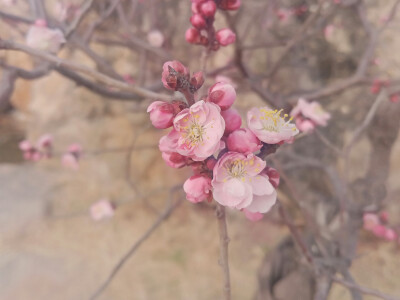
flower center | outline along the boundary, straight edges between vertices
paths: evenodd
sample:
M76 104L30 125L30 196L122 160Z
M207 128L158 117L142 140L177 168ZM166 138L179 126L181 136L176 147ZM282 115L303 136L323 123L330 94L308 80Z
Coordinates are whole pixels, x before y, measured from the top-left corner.
M198 143L203 141L203 136L205 133L205 128L195 122L193 122L190 126L187 132L187 139L189 139L192 144L198 144Z
M261 122L264 130L266 130L272 132L279 132L280 128L282 127L286 127L290 124L288 123L293 119L292 117L286 121L285 119L289 116L286 113L282 118L281 114L283 110L275 110L259 109L262 114L260 117Z
M235 178L242 178L247 173L245 169L245 164L243 160L236 160L227 165L227 171L229 175Z

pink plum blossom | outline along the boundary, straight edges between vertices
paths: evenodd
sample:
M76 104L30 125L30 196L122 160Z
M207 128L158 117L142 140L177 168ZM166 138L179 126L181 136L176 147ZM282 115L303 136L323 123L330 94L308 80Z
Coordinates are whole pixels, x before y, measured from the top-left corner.
M36 147L34 147L28 140L24 140L19 143L19 149L23 152L23 156L25 160L38 161L42 158L42 155L41 154Z
M301 131L305 132L309 132L313 130L317 125L322 126L326 126L328 121L332 117L329 113L324 110L318 102L313 102L309 103L304 99L300 98L296 106L292 110L290 115L296 119L296 125Z
M245 155L241 153L231 152L227 152L219 159L213 170L213 178L212 182L214 199L222 205L238 209L246 208L250 212L266 213L275 204L277 194L274 188L270 182L266 174L260 174L266 165L265 161L253 154Z
M151 30L147 35L147 39L150 45L154 47L159 48L163 45L164 41L164 36L159 30L155 29L153 30Z
M147 110L148 113L150 113L150 119L154 127L158 128L159 129L165 129L171 127L173 124L173 120L175 116L174 110L174 106L171 103L163 101L153 101L149 106Z
M278 144L278 143L291 141L292 138L299 132L295 125L284 119L288 116L281 117L282 110L279 111L275 110L270 110L267 106L262 108L252 108L247 114L247 120L248 128L263 142L269 144Z
M258 212L254 213L247 210L248 209L243 209L243 211L245 215L245 217L249 220L253 222L256 222L260 220L264 217L264 214Z
M227 46L235 42L236 40L236 36L234 32L230 29L229 28L225 28L217 31L216 36L216 38L218 42L221 46Z
M224 119L225 123L225 130L224 135L228 135L232 132L240 128L242 124L242 119L238 111L232 107L220 113Z
M188 158L176 152L177 143L179 136L174 130L174 135L170 134L169 136L163 136L160 140L159 144L159 148L162 153L162 157L167 164L169 166L173 168L181 168L185 166L189 160Z
M63 154L61 160L62 164L64 167L69 168L75 171L79 169L79 161L82 154L82 147L80 144L74 143L69 146L67 150L67 153Z
M229 151L242 153L247 154L255 152L261 149L262 145L261 141L256 137L252 131L246 128L242 128L234 131L229 135L226 141L227 147Z
M29 28L26 38L26 42L28 46L39 50L46 51L53 53L57 53L59 50L62 44L66 42L63 34L61 30L57 29L52 29L48 28L44 20L37 20L35 24Z
M230 108L234 102L236 98L236 92L233 86L227 83L222 82L218 82L211 87L208 92L208 96L206 100L206 101L215 103L216 104L222 109L220 110L226 110Z
M90 205L90 215L93 220L98 221L105 219L110 218L114 215L115 209L112 203L107 199L102 199Z
M180 154L191 158L196 161L203 161L220 149L221 145L220 141L223 135L225 128L225 123L220 113L220 108L213 103L205 102L202 100L197 102L189 108L183 110L174 118L174 128L167 136L168 139L176 142L176 151Z
M211 178L205 175L199 174L192 176L186 180L183 186L186 196L187 200L193 203L201 202L206 200L209 201L212 199L212 193Z

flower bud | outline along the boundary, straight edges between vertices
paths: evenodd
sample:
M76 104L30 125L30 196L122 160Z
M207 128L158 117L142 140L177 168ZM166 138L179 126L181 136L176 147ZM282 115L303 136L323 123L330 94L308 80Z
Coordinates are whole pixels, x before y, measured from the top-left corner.
M199 72L194 73L190 81L193 86L197 89L201 88L201 87L204 83L204 79L203 72L199 71Z
M206 26L206 22L204 18L203 18L201 14L195 14L191 16L190 21L193 26L198 29L204 29Z
M261 174L264 174L268 176L270 182L274 188L277 188L279 186L280 180L280 176L279 172L275 169L267 166L262 172Z
M262 143L250 130L246 128L242 128L235 131L231 133L228 137L226 141L229 151L237 152L245 154L249 154L257 151L262 148Z
M224 111L221 111L221 114L225 121L225 130L224 135L228 135L232 132L240 128L242 123L242 119L238 111L232 107Z
M197 203L206 200L212 200L212 194L211 179L207 176L199 174L200 175L195 175L186 180L183 187L186 194L187 200L193 203Z
M175 90L177 87L178 80L178 76L188 76L189 72L189 71L183 64L178 61L168 61L163 64L162 80L164 87L168 89Z
M194 28L188 28L185 34L185 38L187 42L192 44L196 44L200 43L201 39L200 33L198 29Z
M156 101L152 103L151 103L146 111L150 113L150 119L154 127L161 129L165 129L171 127L173 124L173 120L175 115L174 111L174 107L171 103L162 101Z
M223 46L226 46L231 44L235 42L236 38L236 37L235 33L231 30L227 28L226 28L219 30L216 34L216 38L219 44Z
M162 152L162 157L168 166L172 167L173 168L181 168L185 166L186 166L188 159L180 154L175 152Z
M236 98L236 94L235 90L232 85L225 83L220 82L215 84L209 89L209 91L208 96L206 100L207 101L212 102L220 106L221 110L226 110L231 107L234 102Z
M215 2L211 0L212 1L209 1L205 2L200 5L200 12L201 12L203 16L208 17L213 17L215 14L217 8Z

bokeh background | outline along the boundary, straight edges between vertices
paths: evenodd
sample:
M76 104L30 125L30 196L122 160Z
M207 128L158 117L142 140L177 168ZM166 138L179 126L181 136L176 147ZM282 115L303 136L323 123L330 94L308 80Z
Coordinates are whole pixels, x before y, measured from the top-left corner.
M184 198L181 185L191 172L186 169L175 170L166 166L158 149L158 138L167 133L152 127L145 109L152 100L131 96L123 100L100 95L54 69L36 80L17 79L10 97L1 97L0 134L0 300L88 299L107 277L117 262L154 222L169 200ZM215 82L215 75L229 76L237 87L238 98L235 105L244 118L249 107L271 105L254 86L254 82L286 108L295 104L299 96L314 92L350 77L355 71L370 41L357 10L358 1L326 1L322 15L287 54L273 79L267 75L287 44L317 7L317 1L244 0L240 12L217 13L215 27L220 28L235 24L244 60L253 75L246 78L237 66L237 47L232 45L210 55L207 66L209 72L202 94ZM195 71L200 67L202 47L188 44L184 38L191 12L189 0L97 1L57 56L98 70L112 77L130 76L134 83L166 94L159 81L165 60L178 59ZM218 262L219 244L213 204L194 204L184 201L170 216L137 250L98 299L128 300L179 299L185 300L220 299L222 276ZM289 166L292 154L310 157L334 168L353 188L356 181L368 174L374 146L366 133L353 147L347 163L337 157L314 133L283 147L268 162L282 167L294 186L298 200L312 211L316 220L326 224L335 189L319 171L307 166L300 169ZM394 17L380 37L363 79L355 85L317 99L332 116L329 125L320 131L340 149L350 138L378 96L369 90L375 78L391 80L393 92L400 74L400 58L399 17ZM233 299L251 299L270 282L262 275L271 262L271 254L279 252L290 233L275 207L262 221L251 223L238 211L228 210L229 247ZM385 241L359 228L360 235L350 270L358 284L400 297L400 274L399 243ZM374 203L373 193L361 192L375 211L388 210L390 225L397 229L400 221L400 143L397 139L393 144L381 146L386 150L375 172L388 165L388 177L384 179L385 195L378 194L379 204ZM0 38L24 44L29 24L10 20L7 15L21 16L29 20L36 19L30 1L19 0L9 5L0 3ZM299 265L274 283L277 299L313 299L306 287L310 282L301 270L305 264L298 251L287 253ZM45 133L54 137L54 158L33 163L24 161L17 144L24 139L35 141ZM5 65L31 69L41 64L41 60L17 51L0 50L0 76L7 72ZM396 1L369 1L362 1L366 16L373 27L382 26ZM292 189L283 179L278 198L287 208L295 225L306 233L309 224L293 201ZM399 122L400 104L385 98L378 113L387 115L388 125L376 126L376 136L390 131L396 138ZM84 153L77 171L62 167L60 156L70 143L83 145ZM94 222L89 213L90 206L104 197L116 206L114 217ZM57 0L43 1L49 21L55 27L71 22L57 20ZM328 299L351 299L350 291L334 283ZM160 31L165 39L160 47L151 46L147 36L153 29ZM303 6L308 9L298 15L290 13ZM4 79L0 84L0 90L8 84ZM106 14L115 1L116 9ZM126 13L127 20L121 19L121 11ZM97 27L90 33L90 26L95 23Z

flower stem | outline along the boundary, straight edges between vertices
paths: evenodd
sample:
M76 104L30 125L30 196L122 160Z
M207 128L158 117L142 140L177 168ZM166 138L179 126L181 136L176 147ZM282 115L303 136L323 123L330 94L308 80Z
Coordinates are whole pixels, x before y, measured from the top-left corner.
M229 238L228 236L225 211L225 207L217 203L216 212L220 243L220 256L219 263L222 269L224 277L224 282L223 286L224 294L224 300L231 300L231 294L230 275L229 271L228 248Z

